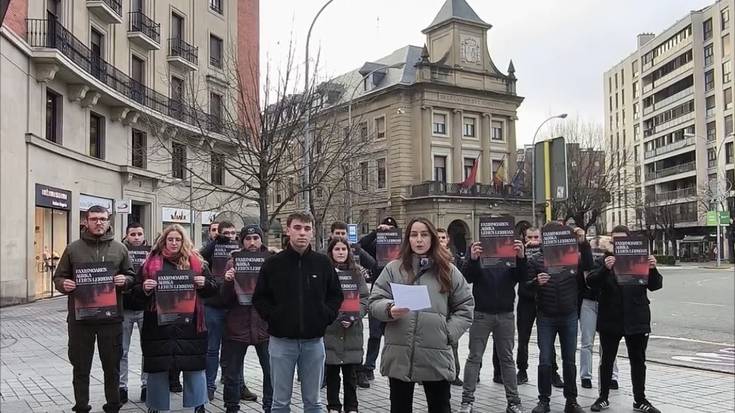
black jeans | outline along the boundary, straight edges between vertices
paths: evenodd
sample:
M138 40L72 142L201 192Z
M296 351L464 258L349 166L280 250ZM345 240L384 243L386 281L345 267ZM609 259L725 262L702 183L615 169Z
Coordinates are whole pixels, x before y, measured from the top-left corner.
M369 315L369 336L365 359L363 366L364 371L373 371L376 366L376 361L379 354L381 338L385 328L385 323Z
M100 360L104 374L104 388L106 403L103 407L104 412L118 412L121 407L119 389L119 383L120 377L119 366L122 355L122 323L100 324L84 324L72 321L68 323L68 356L73 368L73 382L75 402L74 411L79 412L87 412L91 410L89 403L89 392L90 376L96 341Z
M428 409L428 413L451 413L450 400L451 395L450 390L450 382L445 381L425 381L422 383L424 388ZM415 384L414 382L404 382L397 379L389 378L390 391L391 413L413 413L413 399Z
M223 363L225 367L223 371L224 383L224 392L223 396L226 409L232 410L236 409L239 410L240 390L243 384L243 362L249 345L242 342L231 340L224 338L222 344L222 355L227 357ZM262 405L264 412L270 412L272 404L273 390L271 380L268 346L268 342L264 342L253 346L256 351L262 371L263 389Z
M327 406L328 410L333 410L342 411L343 406L345 411L358 411L358 404L356 382L356 377L357 371L360 366L357 364L347 364L343 365L326 365L327 401ZM340 391L340 369L342 374L344 397L344 405L340 401L339 395Z
M631 368L631 380L633 388L634 400L639 403L645 399L646 359L646 351L648 339L648 334L640 334L623 336L618 334L609 334L600 332L601 356L601 360L599 377L600 383L600 397L604 399L608 398L614 362L618 351L620 341L624 336Z
M537 323L538 346L540 350L538 372L538 381L539 399L549 401L551 395L552 379L552 362L554 355L553 351L556 338L558 334L561 347L564 385L564 397L569 401L576 401L577 394L576 379L576 364L575 360L577 340L578 316L575 310L572 314L565 316L548 317L538 316Z
M516 322L518 334L518 344L516 362L518 370L527 370L529 357L528 348L533 327L536 317L536 305L535 301L519 297L516 315ZM552 351L552 366L553 372L558 372L558 365L556 359L555 348ZM499 364L495 350L493 348L493 363L494 369L499 375L500 369L498 368Z

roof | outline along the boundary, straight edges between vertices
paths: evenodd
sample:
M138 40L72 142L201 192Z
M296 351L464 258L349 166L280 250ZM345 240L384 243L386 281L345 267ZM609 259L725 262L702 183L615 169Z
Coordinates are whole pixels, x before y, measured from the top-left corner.
M444 4L432 22L423 32L424 34L434 28L454 20L457 20L478 25L488 29L492 26L491 25L482 20L469 5L465 0L447 0Z

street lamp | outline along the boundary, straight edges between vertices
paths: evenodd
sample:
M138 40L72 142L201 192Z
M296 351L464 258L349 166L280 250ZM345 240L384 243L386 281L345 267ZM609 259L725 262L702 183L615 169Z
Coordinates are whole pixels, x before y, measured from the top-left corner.
M552 116L546 119L539 125L534 134L532 142L532 152L533 154L531 167L532 183L531 191L532 193L532 218L534 227L536 223L535 206L536 208L535 187L535 164L536 160L535 147L536 139L539 132L543 125L550 121L554 119L565 119L568 115L565 113Z
M310 150L311 146L310 127L310 115L311 107L305 109L306 110L304 146L305 154L304 182L307 188L310 186L310 165L311 159ZM319 10L311 22L306 39L305 58L305 87L304 96L308 98L309 90L309 48L310 38L312 31L317 19L326 7L334 1L332 0L328 0ZM305 189L304 194L305 211L310 213L311 209L310 191Z

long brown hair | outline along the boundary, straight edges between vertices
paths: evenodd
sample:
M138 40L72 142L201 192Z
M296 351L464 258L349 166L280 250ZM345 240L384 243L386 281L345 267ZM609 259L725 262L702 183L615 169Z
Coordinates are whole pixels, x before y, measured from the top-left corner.
M339 263L334 260L332 252L336 245L340 243L344 244L347 248L347 257L345 263L348 269L352 273L353 280L357 281L361 275L357 265L354 260L351 248L348 240L344 237L340 237L332 236L327 248L327 254L330 261L335 268Z
M411 283L414 281L416 275L413 266L413 257L414 253L410 244L410 235L413 224L418 222L424 224L429 230L431 240L431 244L427 254L432 260L432 270L436 275L441 286L440 293L446 293L451 290L451 266L452 258L448 250L442 247L439 241L436 229L432 222L427 219L422 217L418 217L410 220L404 233L403 242L401 247L400 258L402 262L401 269L407 273L408 277L407 281Z
M182 238L182 243L178 258L177 267L180 269L190 269L190 255L196 255L200 259L199 253L195 248L185 229L180 224L171 224L163 230L157 239L155 244L152 248L151 255L162 255L166 248L166 239L169 233L177 231Z

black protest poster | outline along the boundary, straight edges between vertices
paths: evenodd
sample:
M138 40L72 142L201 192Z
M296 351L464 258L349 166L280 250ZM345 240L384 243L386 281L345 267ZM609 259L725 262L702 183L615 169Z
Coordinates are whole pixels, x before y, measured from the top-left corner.
M256 252L244 251L240 251L232 253L235 272L234 289L240 305L251 305L253 296L257 282L258 276L261 268L269 253L260 251Z
M226 243L215 244L210 265L212 274L216 277L222 278L224 275L228 260L230 259L231 253L240 248L236 241L230 241Z
M74 279L76 287L73 294L76 321L91 320L103 320L115 318L119 316L116 290L113 279L115 272L114 263L106 262L89 263L74 265Z
M195 309L196 297L193 280L193 272L190 270L162 270L157 273L157 285L155 295L157 316L159 325L179 324L190 323L193 319Z
M516 265L516 252L514 248L515 234L514 235L515 222L513 217L501 217L481 216L479 220L480 230L480 240L483 250L480 256L480 263L483 268L514 268Z
M338 270L337 272L344 298L340 307L338 319L342 321L354 321L360 318L360 307L359 284L356 282L352 272Z
M401 237L401 229L392 229L385 231L378 231L376 234L376 258L378 267L385 267L390 262L399 258L402 240Z
M579 260L578 240L570 227L554 222L552 222L545 225L542 230L542 243L544 263L547 268L548 274L552 275L566 271L576 273Z
M137 272L146 260L151 249L151 246L145 245L139 246L128 246L129 257L133 266L135 271Z
M650 267L648 260L647 238L638 236L627 236L625 237L614 237L613 244L615 259L615 263L613 268L618 285L647 285Z

